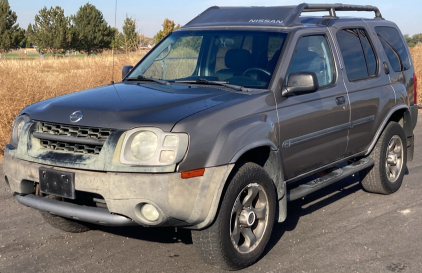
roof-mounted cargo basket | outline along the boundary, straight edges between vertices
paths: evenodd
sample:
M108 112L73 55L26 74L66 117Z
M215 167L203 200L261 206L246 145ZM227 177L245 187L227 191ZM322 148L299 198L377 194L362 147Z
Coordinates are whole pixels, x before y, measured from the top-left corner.
M331 4L311 4L303 3L296 6L255 7L211 7L186 24L184 28L189 27L212 26L243 26L250 25L273 26L289 27L299 25L301 24L299 18L303 12L329 12L329 16L324 16L324 18L338 18L336 14L337 11L366 11L375 12L375 19L383 19L382 15L377 7L368 5Z

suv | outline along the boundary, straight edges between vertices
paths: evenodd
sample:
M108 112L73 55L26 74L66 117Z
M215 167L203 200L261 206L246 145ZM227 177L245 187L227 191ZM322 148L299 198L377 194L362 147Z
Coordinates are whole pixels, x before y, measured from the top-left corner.
M192 238L200 256L207 262L225 269L238 269L249 266L258 260L269 240L275 222L283 222L287 215L287 201L295 200L358 172L364 189L372 193L391 194L400 188L408 161L412 160L414 148L413 130L417 123L416 77L409 52L402 35L394 23L384 20L376 7L338 4L301 4L297 6L269 7L212 7L161 41L135 66L124 66L122 82L46 100L26 107L15 120L10 141L5 150L4 159L5 180L20 203L39 210L47 222L53 226L69 232L87 231L89 224L116 226L138 225L145 226L171 226L192 229ZM338 18L336 11L370 11L375 13L375 19ZM328 16L300 17L303 12L326 11Z

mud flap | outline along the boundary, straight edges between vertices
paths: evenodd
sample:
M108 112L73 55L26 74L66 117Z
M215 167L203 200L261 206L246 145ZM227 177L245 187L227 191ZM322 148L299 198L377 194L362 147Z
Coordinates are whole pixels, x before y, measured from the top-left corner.
M411 137L407 137L407 162L409 162L413 161L414 151L414 147L415 147L414 143L415 139L414 140L414 135Z
M285 221L287 217L287 199L286 188L286 184L284 181L284 194L280 200L279 198L278 205L278 222L280 223Z

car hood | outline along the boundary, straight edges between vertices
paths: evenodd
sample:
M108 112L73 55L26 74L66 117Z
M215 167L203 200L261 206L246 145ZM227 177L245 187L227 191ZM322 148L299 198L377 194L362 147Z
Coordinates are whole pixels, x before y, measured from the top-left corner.
M57 97L36 103L25 108L22 112L29 115L31 119L56 123L72 124L69 116L76 111L81 111L84 117L75 124L82 126L87 126L127 130L139 126L149 126L158 127L165 131L170 131L176 122L186 117L219 104L246 96L245 94L226 91L221 89L198 86L172 85L161 85L154 83L121 82L117 84L100 87Z

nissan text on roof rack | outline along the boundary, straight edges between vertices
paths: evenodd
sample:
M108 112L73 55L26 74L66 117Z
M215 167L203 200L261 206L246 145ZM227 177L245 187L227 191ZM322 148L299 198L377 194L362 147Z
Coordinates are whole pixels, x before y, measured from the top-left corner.
M211 7L161 41L135 66L125 66L122 71L122 82L45 100L26 107L15 120L10 141L5 150L4 159L5 179L18 202L40 211L45 220L53 226L69 232L87 231L90 224L113 226L137 225L150 227L167 226L191 229L193 242L204 261L221 268L235 270L249 266L260 258L268 242L275 222L282 222L286 219L288 201L293 201L358 172L363 190L384 195L394 193L401 186L407 162L413 159L414 143L413 130L417 123L416 80L413 64L402 34L395 24L384 19L377 7L339 4L304 4L296 6L258 7ZM338 17L340 11L365 11L376 13L373 19ZM326 16L308 16L310 12L326 12Z

